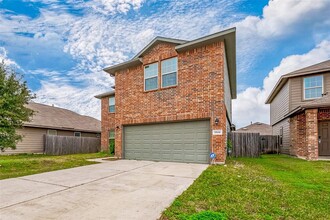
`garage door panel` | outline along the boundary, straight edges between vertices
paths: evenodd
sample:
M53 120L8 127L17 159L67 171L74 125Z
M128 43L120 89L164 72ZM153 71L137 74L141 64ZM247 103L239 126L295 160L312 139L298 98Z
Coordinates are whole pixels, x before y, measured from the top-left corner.
M132 126L124 127L124 154L125 158L130 159L153 160L160 161L189 162L208 163L210 131L209 133L210 126L209 121L196 121L192 122L186 122L162 124Z

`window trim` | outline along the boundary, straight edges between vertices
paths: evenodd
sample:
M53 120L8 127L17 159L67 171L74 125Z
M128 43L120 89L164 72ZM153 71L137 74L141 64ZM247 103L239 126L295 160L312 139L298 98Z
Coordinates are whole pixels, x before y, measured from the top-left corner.
M160 71L161 77L161 88L167 88L174 87L178 85L178 57L176 56L174 57L168 58L160 61L160 64L164 61L176 58L177 59L176 66L176 72L171 72L163 73L162 71L162 67ZM163 86L163 75L173 74L171 73L176 73L176 83L175 85ZM160 67L163 66L161 65L160 65Z
M81 132L74 132L74 137L81 137ZM76 136L76 134L79 134L79 136Z
M154 91L159 89L159 67L160 69L159 64L159 62L152 62L154 63L150 63L143 66L144 72L144 92ZM152 65L153 64L157 64L157 73L155 76L147 77L146 79L145 72L145 67L148 66ZM146 90L146 80L149 79L156 78L157 76L157 88L148 90Z
M110 99L113 98L115 102L115 96L113 96L109 97L108 101L109 99L108 112L111 113L115 113L116 112L115 109L116 104L112 105L110 105ZM110 106L114 106L114 111L112 111L114 112L110 111Z
M317 75L313 76L303 77L303 100L312 100L316 99L321 98L323 93L324 93L324 76L322 75ZM322 92L321 97L306 98L306 95L305 90L306 92L305 83L305 79L309 78L318 77L316 76L321 76L322 80ZM319 88L319 86L317 87L311 87L306 89L312 89Z
M48 129L47 131L47 135L52 135L57 136L58 134L57 130L53 129ZM55 131L56 134L50 134L50 131Z

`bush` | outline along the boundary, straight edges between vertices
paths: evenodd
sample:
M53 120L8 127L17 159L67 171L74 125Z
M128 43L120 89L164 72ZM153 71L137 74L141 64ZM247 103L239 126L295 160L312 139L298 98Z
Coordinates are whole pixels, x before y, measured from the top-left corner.
M109 152L110 154L114 154L115 146L115 140L109 140Z

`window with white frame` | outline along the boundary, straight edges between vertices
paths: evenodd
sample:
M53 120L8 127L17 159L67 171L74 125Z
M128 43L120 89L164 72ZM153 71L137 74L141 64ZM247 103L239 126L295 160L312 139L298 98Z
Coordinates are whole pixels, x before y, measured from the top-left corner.
M158 88L158 63L155 63L147 65L144 68L144 90L147 91L153 90Z
M74 132L74 136L77 137L81 137L81 132Z
M53 130L49 129L47 133L49 134L47 135L57 135L57 130Z
M115 97L110 97L109 100L109 111L110 113L114 113L115 111Z
M177 85L177 71L178 61L176 56L175 58L171 58L166 60L161 61L161 66L162 84L162 88L167 87L173 86Z
M322 97L323 89L323 76L321 75L317 76L309 77L304 78L304 98L305 100L318 98Z

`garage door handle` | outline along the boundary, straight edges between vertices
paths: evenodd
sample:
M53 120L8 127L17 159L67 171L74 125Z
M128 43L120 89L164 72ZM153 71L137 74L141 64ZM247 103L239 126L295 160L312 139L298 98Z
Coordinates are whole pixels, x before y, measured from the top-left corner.
M319 136L319 140L318 141L320 145L321 143L321 136Z

